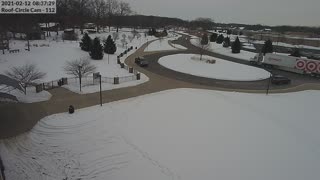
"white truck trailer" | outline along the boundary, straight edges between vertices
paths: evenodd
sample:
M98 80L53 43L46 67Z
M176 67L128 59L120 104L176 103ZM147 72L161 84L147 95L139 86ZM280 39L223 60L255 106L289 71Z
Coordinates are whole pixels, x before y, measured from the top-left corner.
M258 54L253 58L251 58L250 63L270 68L275 68L279 69L296 73L305 74L309 74L315 76L320 76L320 61L318 60L314 60L305 58L295 57L286 55L267 53L264 57L262 53Z

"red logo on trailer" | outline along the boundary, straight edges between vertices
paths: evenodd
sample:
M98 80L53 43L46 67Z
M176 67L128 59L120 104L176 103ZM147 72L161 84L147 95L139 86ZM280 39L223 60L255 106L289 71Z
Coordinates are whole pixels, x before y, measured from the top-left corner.
M301 58L299 61L299 58L296 62L296 64L295 68L301 70L305 70L306 66L306 64L307 64L305 60L301 60Z
M317 63L313 61L309 61L306 66L307 71L312 72L316 72L318 64Z
M319 63L317 68L317 72L320 73L320 63Z

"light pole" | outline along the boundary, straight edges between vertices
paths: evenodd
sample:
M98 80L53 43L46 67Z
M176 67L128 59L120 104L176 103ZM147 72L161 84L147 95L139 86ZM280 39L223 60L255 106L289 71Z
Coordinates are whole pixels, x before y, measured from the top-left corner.
M148 37L147 39L147 48L146 46L148 52Z
M266 94L267 96L269 93L270 87L272 76L272 72L271 71L267 71L270 73L270 77L269 78L267 87Z
M99 74L98 77L99 77L100 85L100 106L102 106L102 86L101 77L102 79L101 74Z
M80 64L78 67L79 72L79 76L80 90L81 93L81 87L82 79L81 81L82 77L81 71L82 67Z

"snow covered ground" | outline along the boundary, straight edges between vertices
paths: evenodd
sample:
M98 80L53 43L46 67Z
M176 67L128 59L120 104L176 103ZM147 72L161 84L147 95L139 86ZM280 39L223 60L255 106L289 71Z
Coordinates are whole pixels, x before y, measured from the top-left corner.
M320 47L309 46L305 45L296 45L280 42L273 42L273 46L274 45L290 48L300 48L309 49L316 50L320 50ZM265 41L255 41L252 43L259 44L264 44Z
M231 51L231 47L226 48L221 45L223 44L218 44L214 42L210 42L210 45L208 50L215 53L220 54L227 56L236 58L248 61L256 55L256 53L251 52L243 50L241 50L241 52L237 54L233 54ZM191 39L190 41L192 45L198 46L198 39Z
M96 85L88 85L82 86L81 91L80 93L79 82L78 80L73 80L75 81L70 81L69 80L68 85L64 85L63 87L73 92L80 94L86 94L98 92L100 91L100 83L99 85L97 81L95 84ZM139 80L131 80L124 82L120 82L120 84L104 83L102 83L102 91L104 91L121 88L135 86L146 82L149 81L149 78L145 75L142 73L140 73L141 77L140 75L141 79ZM131 75L131 77L127 77L130 79L136 75Z
M318 113L314 108L320 100L320 91L306 91L286 94L264 95L189 89L176 89L111 103L79 110L72 115L65 113L48 116L40 121L29 133L13 138L0 141L0 153L5 166L5 172L8 179L20 180L31 179L45 179L49 180L68 179L123 180L127 179L134 180L148 179L159 180L167 179L180 180L210 179L229 180L233 179L242 180L285 180L318 179L320 175L320 146Z
M39 92L41 93L36 93L36 91L35 87L28 87L25 95L22 91L20 91L15 89L13 90L8 91L5 89L4 89L0 90L0 92L4 92L5 93L10 94L16 97L19 102L27 103L31 103L45 101L49 100L52 96L49 92L45 91ZM3 100L6 101L8 100ZM1 89L1 85L0 88Z
M186 49L186 48L180 45L177 45L171 46L168 41L172 41L177 39L182 36L180 35L181 36L176 35L172 35L168 37L170 38L166 38L160 39L149 44L145 50L145 52L156 51L174 50L181 49Z
M172 55L160 58L158 62L163 66L172 70L184 73L202 77L217 79L225 80L244 81L251 81L264 79L269 78L270 73L262 69L250 66L240 64L213 57L207 56L203 56L203 60L201 62L199 55L191 54L180 54L176 55ZM216 60L215 64L206 63L206 60L212 60Z
M38 40L30 41L31 48L30 52L25 50L26 46L26 41L14 40L10 40L10 45L11 49L19 49L20 53L8 53L7 51L5 55L0 54L0 75L11 69L9 68L22 66L28 63L31 64L35 64L39 70L46 73L46 77L40 80L43 82L48 82L57 80L63 77L73 77L70 75L66 74L63 68L68 60L70 61L82 58L86 59L90 59L88 52L82 51L79 46L79 41L64 41L61 40L62 31L59 36L54 35L45 40ZM100 72L103 77L125 77L133 75L124 69L121 69L117 62L117 56L130 46L134 46L134 50L131 51L121 59L122 63L130 54L134 53L136 47L138 48L148 41L156 39L155 37L146 37L144 33L140 33L140 38L136 37L132 39L133 35L130 29L124 29L125 31L118 33L118 38L116 42L117 46L117 52L113 55L104 54L104 58L101 60L91 60L91 63L97 67L96 72ZM138 81L122 83L119 85L106 84L104 87L105 90L137 85L149 80L142 74L142 80ZM104 32L100 33L90 34L91 38L99 37L102 40L106 39L110 34L113 38L114 32ZM84 92L90 93L95 91L96 87L86 87ZM70 85L68 89L76 91ZM81 35L78 39L82 39ZM124 41L121 39L127 39Z
M31 43L32 47L30 52L24 50L25 41L12 41L12 49L18 48L21 52L20 53L0 55L1 63L0 69L0 73L3 73L11 67L24 65L26 63L35 63L41 71L46 72L47 76L42 80L45 82L59 79L63 77L71 77L64 72L63 67L67 61L83 58L90 58L88 53L81 50L79 46L79 42L71 41L60 42L43 40L39 40L37 41L32 41ZM123 52L126 48L131 46L138 47L145 43L147 39L142 34L140 39L135 38L131 43L127 39L128 45L123 46L120 40L123 34L126 34L126 37L130 36L131 32L123 32L119 34L119 40L117 40L117 51L115 55L110 55L104 54L103 60L91 60L92 64L94 64L97 68L97 72L100 72L101 75L105 77L127 76L130 75L126 70L120 68L116 61L117 55ZM101 39L107 38L109 34L113 35L113 32L109 33L90 34L91 38L98 37ZM42 44L47 44L51 47L39 47ZM122 59L126 57L130 54L134 52L134 50L127 55ZM35 47L32 45L38 45L38 47ZM151 36L149 39L153 39Z

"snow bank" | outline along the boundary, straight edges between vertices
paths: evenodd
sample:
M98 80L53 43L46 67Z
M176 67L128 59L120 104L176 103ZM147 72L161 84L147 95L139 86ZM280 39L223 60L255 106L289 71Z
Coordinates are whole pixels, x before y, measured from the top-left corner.
M52 96L49 92L45 91L44 91L37 93L35 87L28 87L27 90L26 94L20 91L15 89L10 91L8 91L5 89L1 89L1 85L0 88L0 92L4 92L5 93L10 94L16 97L19 102L28 103L32 103L45 101L50 100Z
M197 179L242 180L267 180L274 179L279 180L288 179L292 180L313 179L320 177L319 136L319 129L318 112L314 109L320 100L320 93L316 91L307 91L287 94L269 95L249 94L189 89L177 89L106 104L102 107L96 106L80 110L71 115L65 113L53 115L42 119L30 132L15 138L0 141L0 153L5 166L5 172L8 179L22 180L29 179L94 179L131 180L152 179L156 180L171 179L193 180Z
M167 56L160 58L158 62L163 66L172 70L184 73L202 77L217 79L225 80L242 81L251 81L265 79L270 77L269 73L262 69L250 66L240 64L208 56L203 56L203 59L211 59L216 60L216 64L208 64L205 60L201 61L199 55L191 54L180 54L174 55ZM198 60L194 60L195 55Z

